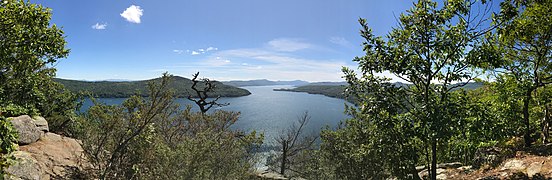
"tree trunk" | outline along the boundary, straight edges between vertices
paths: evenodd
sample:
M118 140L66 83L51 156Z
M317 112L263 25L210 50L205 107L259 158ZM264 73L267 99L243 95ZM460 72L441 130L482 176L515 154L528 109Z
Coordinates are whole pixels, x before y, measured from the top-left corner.
M437 141L434 137L432 140L432 154L431 171L431 175L430 179L432 180L436 180L437 161L437 152L436 154L437 148Z
M418 175L418 171L416 169L416 165L414 164L412 164L410 168L410 170L413 176L412 177L413 180L421 180L420 176Z
M531 90L526 91L526 95L523 101L523 120L526 127L525 128L524 140L525 142L525 147L530 147L532 142L531 143L531 139L530 134L531 134L530 130L529 111L529 104L531 97Z
M285 171L286 162L288 150L287 149L287 141L284 141L283 146L281 165L280 170L280 174L283 175L284 175Z
M549 127L550 125L549 108L548 104L545 104L544 107L544 116L542 124L543 124L542 127L543 143L545 144L549 142Z

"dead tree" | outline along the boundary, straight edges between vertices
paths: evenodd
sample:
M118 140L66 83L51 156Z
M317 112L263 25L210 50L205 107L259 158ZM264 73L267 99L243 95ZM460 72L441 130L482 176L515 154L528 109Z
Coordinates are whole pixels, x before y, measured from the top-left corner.
M286 170L292 171L292 172L300 174L300 172L293 167L301 164L300 160L296 161L296 156L305 151L313 149L317 138L318 137L313 135L305 136L304 135L305 126L309 123L310 117L307 111L301 116L299 117L297 122L292 125L284 132L280 136L275 139L277 143L280 148L281 152L275 159L275 166L279 168L279 174L285 175Z
M214 106L219 106L217 107L226 106L230 104L226 103L222 104L217 102L221 96L217 96L214 100L210 101L206 101L209 97L208 93L210 93L214 91L216 87L216 85L211 81L207 78L202 78L198 79L199 73L198 71L197 73L193 74L193 78L191 80L193 84L192 83L191 89L194 90L197 97L193 98L191 94L187 98L192 101L199 106L201 112L204 114L211 108ZM198 83L202 82L203 86L204 87L198 87Z

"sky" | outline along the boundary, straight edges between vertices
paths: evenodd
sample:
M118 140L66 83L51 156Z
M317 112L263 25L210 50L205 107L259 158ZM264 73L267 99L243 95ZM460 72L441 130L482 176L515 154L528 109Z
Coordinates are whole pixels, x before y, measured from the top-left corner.
M53 9L51 23L63 28L70 53L67 58L59 60L55 66L59 78L82 80L106 80L110 79L141 80L159 77L165 72L189 78L192 74L199 71L201 76L217 80L250 80L254 79L324 81L343 81L341 67L348 67L356 69L357 65L352 59L363 54L361 44L359 18L365 18L376 35L384 35L398 24L395 18L412 6L411 1L403 0L220 0L180 0L148 1L102 0L86 1L64 0L31 0L30 1Z

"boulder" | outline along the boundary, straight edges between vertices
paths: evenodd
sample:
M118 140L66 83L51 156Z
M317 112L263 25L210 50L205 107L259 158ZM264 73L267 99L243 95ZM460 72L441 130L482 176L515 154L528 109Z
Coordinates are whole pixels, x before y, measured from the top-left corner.
M35 117L34 122L37 129L44 132L49 132L49 128L48 123L45 118L38 116L39 117Z
M18 133L18 144L21 145L25 145L30 144L37 141L40 137L42 133L36 126L34 121L30 116L26 115L21 115L23 116L13 117L9 118L14 127Z
M14 153L17 162L9 167L8 171L11 175L6 177L9 179L73 179L78 176L81 170L89 167L89 164L85 160L83 154L84 151L80 144L77 140L52 133L47 132L41 139L36 142L26 145L20 146L18 151Z
M22 151L16 151L12 153L15 158L15 163L8 167L6 171L7 172L4 178L9 180L10 179L15 179L36 180L41 179L41 174L43 173L38 165L37 161L32 157L30 153Z

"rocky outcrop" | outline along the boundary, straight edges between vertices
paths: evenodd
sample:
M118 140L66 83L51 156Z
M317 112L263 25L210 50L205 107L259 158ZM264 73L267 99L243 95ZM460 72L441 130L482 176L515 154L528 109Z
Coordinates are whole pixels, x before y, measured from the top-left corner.
M531 155L521 151L518 151L515 157L505 159L503 162L494 167L487 166L481 168L477 168L470 166L465 166L457 167L457 165L453 166L438 166L437 173L437 179L472 179L476 180L491 179L551 179L552 175L552 156ZM427 178L428 174L426 169L420 168L423 170L418 174L423 178Z
M34 120L28 116L21 116L14 118L9 118L20 125L14 127L21 133L28 133L22 142L20 138L20 147L13 154L17 161L6 170L9 175L4 176L8 179L71 179L70 176L86 167L87 163L83 159L83 149L80 142L75 139L48 132L48 124L45 119L39 117ZM35 141L36 131L38 131L39 138Z
M18 144L23 145L29 144L37 141L41 136L44 132L44 129L48 132L47 125L45 129L44 127L44 123L41 117L41 120L39 120L40 128L38 128L36 124L34 119L27 115L23 115L21 116L8 118L11 122L18 133Z

